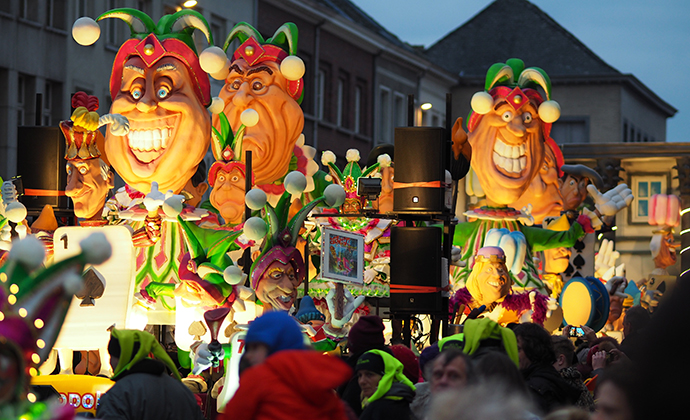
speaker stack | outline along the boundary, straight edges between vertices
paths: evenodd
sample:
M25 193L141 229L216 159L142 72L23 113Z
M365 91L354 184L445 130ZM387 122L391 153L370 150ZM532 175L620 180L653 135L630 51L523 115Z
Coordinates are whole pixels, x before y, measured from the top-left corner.
M394 212L403 212L443 213L448 211L445 201L446 193L446 170L448 158L447 153L447 138L445 130L439 127L397 127L395 131L395 157Z

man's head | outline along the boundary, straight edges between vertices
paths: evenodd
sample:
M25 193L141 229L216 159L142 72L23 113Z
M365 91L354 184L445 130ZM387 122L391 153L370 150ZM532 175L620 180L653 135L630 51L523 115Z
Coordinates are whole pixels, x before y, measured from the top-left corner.
M209 173L209 179L213 188L209 198L211 203L219 212L226 223L237 225L243 221L245 206L244 202L246 173L244 164L240 162L224 162L218 161L213 164Z
M367 352L359 357L355 366L355 371L361 392L363 398L369 398L376 392L379 382L385 374L386 368L383 358L378 354L371 352Z
M303 89L302 78L303 72L294 74L284 70L283 61L289 56L295 58L297 35L297 27L291 23L283 25L272 38L265 42L262 36L248 24L241 22L232 31L225 42L225 49L233 39L238 38L242 43L233 54L229 72L225 78L225 84L218 96L225 102L223 112L227 117L231 127L235 129L241 125L240 116L247 109L254 109L259 115L258 125L246 128L242 149L252 151L253 172L258 184L272 183L287 174L294 147L302 131L304 123L304 115L299 105ZM220 128L220 119L215 115L212 122L216 128ZM278 40L286 40L281 45Z
M550 334L542 327L536 324L530 323L523 323L516 326L513 330L517 339L518 347L519 369L523 370L534 364L553 364L556 359Z
M625 337L627 337L638 332L647 326L651 320L651 316L647 310L641 306L637 305L630 308L625 312L623 323L623 332Z
M572 361L574 357L575 349L573 343L567 337L559 336L554 336L551 337L555 355L556 356L556 360L553 365L555 369L559 371L566 368L571 366Z
M65 188L65 194L72 199L74 206L74 212L77 217L84 219L89 219L100 215L105 203L108 193L114 186L114 175L109 166L100 158L94 159L78 159L68 160L66 165L67 177L67 184Z
M543 266L543 270L545 273L556 274L561 274L566 271L570 262L570 258L572 254L571 249L566 247L558 247L556 248L546 249L543 251L544 257ZM544 228L554 231L568 231L570 227L567 217L563 216L553 219L548 219L544 220Z
M652 252L653 260L656 268L660 268L665 269L670 266L675 265L677 261L677 255L676 250L680 247L680 243L674 242L673 229L669 228L654 231L650 244L650 248Z
M184 187L181 194L185 196L185 203L193 207L198 207L203 197L209 186L209 185L206 181L206 173L207 167L203 159L201 160L194 175L189 180Z
M145 331L112 328L110 331L111 336L107 347L110 358L110 362L113 372L112 380L116 381L131 371L136 364L145 359L154 359L163 363L172 373L177 379L181 378L174 363L165 350L152 334Z
M288 311L295 302L297 295L297 288L303 281L305 274L304 262L299 252L295 247L276 245L254 262L251 275L252 285L257 297L268 310Z
M484 305L488 305L505 297L510 293L511 282L505 262L506 258L502 249L498 247L491 247L487 246L480 249L475 257L475 262L470 275L466 283L467 288L477 303Z
M559 181L561 194L563 199L563 206L564 210L575 210L579 208L582 203L588 196L587 185L594 184L600 191L603 187L603 180L597 172L584 165L579 164L575 165L563 165L560 169L564 172Z
M431 393L437 393L445 390L454 389L461 389L467 385L473 376L472 369L472 364L470 358L457 348L450 348L442 352L432 362L430 368L430 374L426 375L430 378Z
M620 365L607 368L597 381L597 387L595 393L595 399L596 407L595 412L592 417L593 420L633 420L635 417L635 406L645 399L645 395L640 392L642 383L638 377L635 366L624 363Z
M384 327L382 319L375 315L361 316L355 324L351 328L348 335L348 346L352 354L356 355L372 349L378 349L383 347L385 342L383 333Z
M282 350L299 350L304 348L304 337L296 320L285 312L279 311L273 311L265 313L250 323L249 328L245 337L245 350L242 357L244 366L252 366L260 364L268 357Z

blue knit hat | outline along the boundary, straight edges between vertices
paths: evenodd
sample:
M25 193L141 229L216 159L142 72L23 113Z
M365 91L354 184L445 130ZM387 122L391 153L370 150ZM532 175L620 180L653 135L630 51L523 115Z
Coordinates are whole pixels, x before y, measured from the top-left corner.
M268 356L282 350L304 349L304 338L300 328L296 321L284 311L273 311L264 314L250 323L245 339L245 346L254 343L261 343L267 345L269 348Z
M309 296L304 296L300 303L299 310L294 317L305 325L308 321L315 320L325 321L325 316L315 306L313 299Z

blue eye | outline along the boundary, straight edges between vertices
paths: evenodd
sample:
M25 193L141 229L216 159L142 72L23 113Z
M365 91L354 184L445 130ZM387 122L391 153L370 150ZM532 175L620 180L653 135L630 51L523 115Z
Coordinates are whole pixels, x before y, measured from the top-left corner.
M169 93L169 91L167 88L163 87L162 87L158 90L157 94L160 99L163 99L167 97Z
M134 88L131 92L131 96L136 100L140 99L142 96L142 92L140 88Z

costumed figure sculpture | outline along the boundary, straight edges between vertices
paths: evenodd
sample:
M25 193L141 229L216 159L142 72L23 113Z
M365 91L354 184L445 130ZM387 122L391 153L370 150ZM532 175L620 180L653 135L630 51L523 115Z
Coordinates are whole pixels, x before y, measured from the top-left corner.
M34 394L29 393L30 378L38 374L38 369L50 353L59 333L73 294L82 287L82 271L86 264L100 264L110 257L111 248L105 237L98 233L81 242L82 252L75 256L55 264L48 268L41 268L46 252L40 241L31 236L15 242L5 265L0 270L0 335L0 418L5 419L27 418L68 419L73 417L74 409L70 406L60 406L57 401L37 402Z
M680 224L680 199L674 195L656 194L651 197L649 204L649 210L648 223L653 226L657 226L650 242L650 248L655 266L646 285L646 290L642 299L644 304L651 312L658 306L659 300L667 290L667 280L674 280L674 276L669 275L667 268L676 264L677 260L677 249L681 245L674 240L674 228Z
M219 95L224 105L223 113L227 118L231 127L240 127L242 113L250 108L258 112L258 124L246 128L244 133L243 150L252 151L252 171L259 187L269 195L269 202L275 205L284 191L283 179L289 171L296 170L308 177L305 192L309 193L315 189L313 177L318 170L318 164L313 161L316 150L304 144L303 128L304 116L300 105L303 95L303 77L305 69L303 61L296 56L298 35L297 27L292 23L285 23L266 41L255 28L244 22L240 22L232 29L223 46L226 51L233 40L238 39L241 43L221 71L211 75L217 79L226 81ZM213 126L218 130L222 130L223 120L216 114L213 118ZM244 161L244 154L234 159Z

